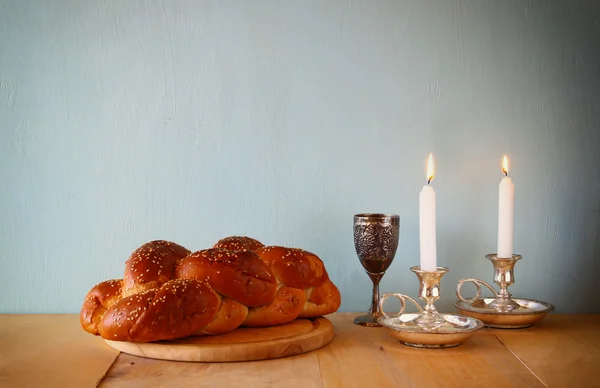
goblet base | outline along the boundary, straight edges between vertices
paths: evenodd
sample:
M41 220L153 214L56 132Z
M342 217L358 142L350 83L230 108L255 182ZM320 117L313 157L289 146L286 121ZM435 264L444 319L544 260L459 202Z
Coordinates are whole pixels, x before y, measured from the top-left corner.
M380 314L368 314L360 316L359 316L354 319L354 324L370 327L379 327L382 325L377 321L382 315Z

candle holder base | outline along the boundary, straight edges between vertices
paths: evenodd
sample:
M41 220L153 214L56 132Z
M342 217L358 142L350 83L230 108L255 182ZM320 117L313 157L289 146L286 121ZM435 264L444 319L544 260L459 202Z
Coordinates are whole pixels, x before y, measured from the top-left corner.
M507 298L496 298L486 303L488 306L496 311L503 312L509 312L516 309L520 308L520 305L516 301L511 298L505 299Z
M514 299L512 300L520 306L518 308L507 311L499 311L489 305L496 299L492 298L479 298L469 301L457 301L454 305L462 315L478 319L484 323L485 327L506 329L510 328L514 329L530 327L545 317L544 316L555 308L552 304L536 300L528 299Z
M446 323L444 317L440 314L436 312L429 312L425 311L417 316L414 320L414 323L425 330L428 331L434 330L440 327Z
M385 327L390 335L404 345L420 348L438 349L455 347L460 345L472 337L476 331L483 327L483 323L478 319L465 316L450 314L438 314L443 320L443 324L437 327L433 330L425 329L416 322L421 313L404 313L396 317L382 317L378 320L381 326Z
M507 288L514 283L514 267L517 261L521 259L521 255L515 255L511 258L499 258L494 254L485 255L492 263L494 267L494 282L500 286L499 293L488 283L482 280L470 278L459 280L456 289L456 293L459 299L454 305L459 310L461 314L481 320L486 327L499 328L522 328L529 327L543 318L546 314L554 309L553 304L530 299L521 299L513 298ZM462 297L461 288L465 283L473 283L476 287L476 295L469 299ZM495 295L491 298L481 298L481 286L485 286Z
M408 346L426 348L446 348L458 346L472 336L475 332L483 327L483 323L478 319L464 316L439 313L433 304L440 296L440 285L441 277L449 270L444 267L439 267L434 271L424 271L417 267L410 268L418 277L420 282L419 297L427 303L423 309L414 299L406 295L398 293L388 293L383 295L379 303L379 309L382 315L378 320L381 326L385 327L391 336L395 338L401 343ZM383 307L385 300L390 297L395 297L401 302L401 308L396 314L390 315L385 312ZM419 313L405 313L407 299L419 309Z

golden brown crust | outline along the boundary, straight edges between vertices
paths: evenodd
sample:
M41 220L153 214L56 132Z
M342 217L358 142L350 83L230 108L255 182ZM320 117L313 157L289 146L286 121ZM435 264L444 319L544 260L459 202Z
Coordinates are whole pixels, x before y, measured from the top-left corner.
M89 291L84 300L80 313L80 323L83 329L88 332L95 335L99 335L99 328L100 322L106 310L122 297L122 279L112 279L100 283L96 285Z
M279 246L267 246L255 251L259 256L271 269L279 282L288 286L301 289L306 289L320 285L328 279L327 273L323 263L319 257L308 251L296 248L290 248Z
M175 278L189 278L207 282L221 295L238 301L249 307L261 306L271 301L277 290L276 279L262 260L253 251L244 251L234 252L224 249L213 248L195 252L179 262L175 271Z
M279 246L266 246L256 252L274 273L279 283L305 291L306 296L297 318L310 318L335 312L341 304L341 296L338 289L329 278L322 260L316 255L308 251L296 248L291 248Z
M135 250L130 256L126 263L123 285L123 296L133 295L143 291L150 290L159 287L166 282L174 278L174 268L177 262L188 255L190 251L183 247L173 242L161 240L156 240L144 244Z
M341 304L341 296L338 288L329 279L319 286L313 288L308 292L309 296L298 317L299 318L306 318L315 317L332 313L336 311Z
M290 322L297 318L301 311L306 301L306 291L295 288L282 286L279 289L272 302L267 305L256 308L249 309L247 317L242 326L253 327L260 327L278 325Z
M121 299L107 310L101 322L100 333L103 338L119 341L148 342L186 337L206 326L215 316L220 306L220 298L207 284L191 279L175 279L164 283L160 288L149 290Z
M248 307L245 305L232 299L223 299L216 315L211 322L199 331L200 332L193 333L197 335L206 334L214 335L223 334L232 331L239 327L245 320L248 314Z
M257 240L246 236L230 236L225 238L218 241L212 248L221 248L234 251L248 250L255 251L260 248L264 246L264 244Z

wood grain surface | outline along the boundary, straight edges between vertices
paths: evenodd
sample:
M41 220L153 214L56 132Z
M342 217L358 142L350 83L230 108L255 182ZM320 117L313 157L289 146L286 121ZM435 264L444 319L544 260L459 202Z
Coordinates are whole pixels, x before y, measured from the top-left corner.
M87 333L81 328L77 315L0 315L0 388L16 387L20 388L39 387L49 388L58 387L94 387L100 381L119 353L104 343L100 338Z
M542 383L504 347L500 341L488 330L481 330L472 338L459 347L451 349L418 349L399 344L382 328L371 328L355 325L351 322L356 314L338 313L326 317L335 325L335 336L329 345L309 353L293 357L270 360L220 364L211 363L205 364L160 361L121 354L102 382L101 387L228 387L242 383L255 387L430 387L434 386L491 387L543 387Z
M352 324L355 313L336 313L326 317L334 326L335 336L331 342L322 348L300 355L261 361L213 363L164 361L133 356L112 350L101 338L86 333L80 328L77 315L0 315L0 387L94 387L98 383L102 387L228 387L241 385L255 387L557 387L600 387L600 380L596 378L600 365L600 315L578 315L550 314L542 321L528 329L482 329L460 347L448 349L416 349L398 343L382 328L368 328Z
M530 328L514 330L490 329L515 356L549 387L600 387L600 315L550 315Z

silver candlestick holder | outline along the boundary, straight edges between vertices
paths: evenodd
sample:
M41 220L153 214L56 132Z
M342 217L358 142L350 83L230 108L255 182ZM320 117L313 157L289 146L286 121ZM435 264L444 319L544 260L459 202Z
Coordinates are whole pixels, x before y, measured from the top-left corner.
M488 282L473 278L460 279L456 288L456 294L459 300L454 305L462 314L479 319L488 327L503 328L522 328L531 326L543 318L546 314L554 309L553 305L549 303L530 299L513 298L512 294L508 291L508 287L515 283L514 269L515 265L523 256L516 254L509 258L501 258L494 254L484 256L492 262L494 270L493 281L501 288L497 292ZM474 298L465 298L460 291L465 283L473 283L477 289ZM481 286L488 288L493 294L493 298L481 298Z
M419 298L425 302L425 306L421 307L417 301L407 295L399 293L387 293L382 296L379 302L379 309L382 315L378 320L379 324L387 329L391 336L401 343L409 346L427 348L445 348L458 346L469 338L478 330L483 327L483 323L475 318L458 315L439 313L434 304L441 296L440 285L442 276L449 271L447 267L437 267L435 271L424 271L418 266L413 266L410 270L415 273L419 280ZM394 314L387 314L384 309L384 303L390 296L398 299L401 305L399 311ZM406 301L410 301L417 309L419 313L406 313Z
M421 309L419 305L414 300L410 299L420 310L421 314L415 319L415 323L417 324L425 330L434 330L442 325L446 322L438 312L434 304L440 297L440 282L444 274L448 272L448 269L444 267L438 267L436 271L431 272L420 269L420 267L412 267L411 269L417 276L419 280L419 298L426 302L425 307Z

